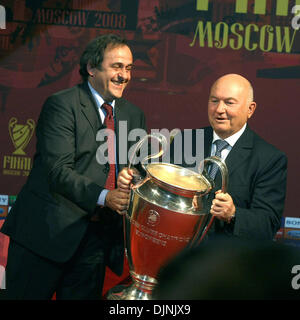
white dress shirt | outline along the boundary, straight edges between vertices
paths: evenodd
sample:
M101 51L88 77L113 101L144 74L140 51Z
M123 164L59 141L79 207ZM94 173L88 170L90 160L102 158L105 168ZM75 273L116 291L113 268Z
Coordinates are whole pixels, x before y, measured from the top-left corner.
M221 151L221 159L224 160L225 160L234 145L246 129L246 123L239 131L229 137L225 139L222 139L217 135L215 131L213 131L213 137L211 151L211 156L215 155L216 151L216 146L214 142L219 139L224 140L229 144L228 146Z
M88 85L90 89L98 108L98 109L102 123L104 123L105 115L105 114L101 107L105 101L97 91L93 88L89 82L88 81ZM99 196L97 203L98 205L103 206L105 205L105 202L106 196L109 190L105 189L103 189ZM115 99L109 104L112 106L113 114L114 114Z
M105 101L99 93L93 88L89 82L88 81L88 85L94 98L98 108L100 116L102 123L103 123L105 118L105 114L102 108L101 107ZM112 107L113 111L113 115L114 113L115 100L114 100L110 103L109 103Z

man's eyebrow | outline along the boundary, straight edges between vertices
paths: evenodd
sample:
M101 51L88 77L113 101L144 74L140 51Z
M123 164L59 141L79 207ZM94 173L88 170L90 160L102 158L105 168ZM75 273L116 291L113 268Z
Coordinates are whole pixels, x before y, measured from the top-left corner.
M229 98L225 98L225 100L232 100L237 101L237 99L233 97L227 97Z
M220 98L213 95L211 95L210 94L209 99L218 99L219 101Z
M232 100L237 101L237 99L233 97L227 97L222 100ZM213 95L210 95L209 98L220 99L222 99Z
M112 63L112 66L117 66L115 65L128 67L132 67L135 65L133 63L126 65L122 62L116 62Z

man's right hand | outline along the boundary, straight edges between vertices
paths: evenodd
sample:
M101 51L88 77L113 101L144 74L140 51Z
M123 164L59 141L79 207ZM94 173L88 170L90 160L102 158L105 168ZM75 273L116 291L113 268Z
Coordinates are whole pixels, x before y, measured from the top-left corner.
M117 183L118 188L123 191L127 191L130 190L130 186L133 176L133 171L130 169L126 167L121 170L118 176Z
M106 206L117 212L117 213L121 215L125 214L129 204L130 196L130 189L126 190L123 190L119 188L111 190L107 193L105 200L105 206Z

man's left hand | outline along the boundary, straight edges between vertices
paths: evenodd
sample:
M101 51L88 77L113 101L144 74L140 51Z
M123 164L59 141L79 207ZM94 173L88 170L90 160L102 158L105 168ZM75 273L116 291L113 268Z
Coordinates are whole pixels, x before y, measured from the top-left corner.
M216 217L217 218L224 221L229 222L234 217L236 209L232 198L228 193L224 193L220 190L218 190L215 195L215 199L212 202L210 213Z

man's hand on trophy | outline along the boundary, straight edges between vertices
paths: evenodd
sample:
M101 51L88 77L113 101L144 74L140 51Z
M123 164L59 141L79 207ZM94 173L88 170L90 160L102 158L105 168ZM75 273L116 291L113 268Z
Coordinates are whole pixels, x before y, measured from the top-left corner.
M199 206L198 199L199 197L198 196L194 196L192 201L192 205L194 210L198 210L200 207Z
M215 199L212 202L210 213L219 219L225 221L226 221L228 224L235 215L235 213L236 209L232 198L228 193L224 193L223 194L221 190L218 190L215 195Z
M121 170L118 176L117 183L118 188L123 191L129 192L130 190L130 186L133 176L133 171L130 169L126 167Z
M109 191L106 196L105 202L105 206L106 206L117 212L118 214L122 215L126 213L129 204L130 190L125 191L120 189L121 188L117 188Z

